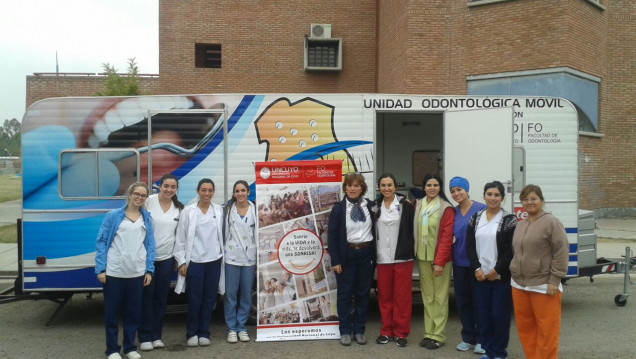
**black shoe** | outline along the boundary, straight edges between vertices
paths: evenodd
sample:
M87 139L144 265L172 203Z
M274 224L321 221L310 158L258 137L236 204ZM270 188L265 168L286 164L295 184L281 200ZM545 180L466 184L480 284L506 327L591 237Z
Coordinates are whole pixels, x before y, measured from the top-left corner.
M407 344L407 340L406 338L398 337L396 339L396 345L399 347L405 347Z
M385 335L381 335L376 338L376 343L379 344L387 344L389 341L389 337Z
M433 339L431 339L428 343L426 347L428 349L437 349L446 344Z
M430 338L424 338L419 342L419 346L422 347L426 348L427 347L429 342L433 340Z

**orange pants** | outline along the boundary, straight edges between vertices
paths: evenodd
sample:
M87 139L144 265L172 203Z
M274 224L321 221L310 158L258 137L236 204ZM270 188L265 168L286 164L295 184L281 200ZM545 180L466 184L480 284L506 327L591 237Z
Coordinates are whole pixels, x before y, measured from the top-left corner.
M557 358L558 354L558 347L561 317L561 299L562 293L558 292L552 296L535 292L520 290L513 287L512 292L515 320L518 333L526 359L548 359Z

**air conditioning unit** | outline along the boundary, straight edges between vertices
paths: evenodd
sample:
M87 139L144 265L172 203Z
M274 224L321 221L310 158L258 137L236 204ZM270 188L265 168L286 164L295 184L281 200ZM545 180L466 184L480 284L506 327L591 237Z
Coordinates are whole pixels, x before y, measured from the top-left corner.
M331 38L331 24L311 24L310 27L310 38Z

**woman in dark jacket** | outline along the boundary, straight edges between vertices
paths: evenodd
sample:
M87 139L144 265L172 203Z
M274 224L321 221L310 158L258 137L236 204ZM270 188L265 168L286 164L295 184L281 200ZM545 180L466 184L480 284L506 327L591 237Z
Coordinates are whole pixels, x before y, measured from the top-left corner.
M330 254L332 267L336 275L338 289L337 294L337 308L339 316L340 343L345 346L351 345L352 337L360 345L366 344L367 340L364 334L368 311L369 296L375 257L374 221L372 215L372 202L364 198L367 188L364 178L360 173L349 173L344 177L343 188L346 198L333 206L329 219L328 234L328 250ZM350 317L353 308L353 324Z
M506 358L511 317L512 303L509 266L513 256L512 247L512 240L517 221L516 216L505 211L500 207L505 195L503 184L497 180L484 185L484 198L487 208L476 213L472 216L467 227L466 240L466 250L476 281L474 285L474 294L477 311L478 323L477 327L483 339L482 348L487 352L479 359L487 359Z
M397 346L402 347L406 346L410 329L412 302L412 276L414 261L413 208L403 195L396 194L396 180L393 174L385 173L379 176L378 185L382 197L376 201L375 222L376 220L377 272L378 301L382 323L379 337L375 340L379 344L385 344L394 338Z

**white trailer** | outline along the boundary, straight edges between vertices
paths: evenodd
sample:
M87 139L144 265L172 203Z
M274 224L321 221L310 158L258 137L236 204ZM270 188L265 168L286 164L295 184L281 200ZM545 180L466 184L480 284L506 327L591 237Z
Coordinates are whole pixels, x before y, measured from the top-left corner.
M457 175L470 179L472 198L479 200L485 183L496 179L508 185L504 206L521 218L524 214L518 199L518 191L527 183L541 185L547 206L565 225L570 245L569 278L616 270L597 262L595 237L580 236L578 198L578 122L576 108L565 99L548 97L485 97L355 94L219 94L165 96L54 98L35 103L26 111L22 123L23 214L19 247L19 275L15 289L23 294L49 293L66 298L65 293L100 291L102 287L94 274L94 244L97 231L105 213L124 204L123 193L129 184L138 180L154 183L165 173L172 173L180 179L179 198L185 203L194 200L196 184L201 177L213 178L217 188L214 200L221 204L230 198L231 184L240 178L254 184L253 164L258 161L342 159L344 173L356 171L365 174L369 184L375 184L375 174L393 171L399 182L399 190L411 195L416 194L426 173L435 171L447 180Z

